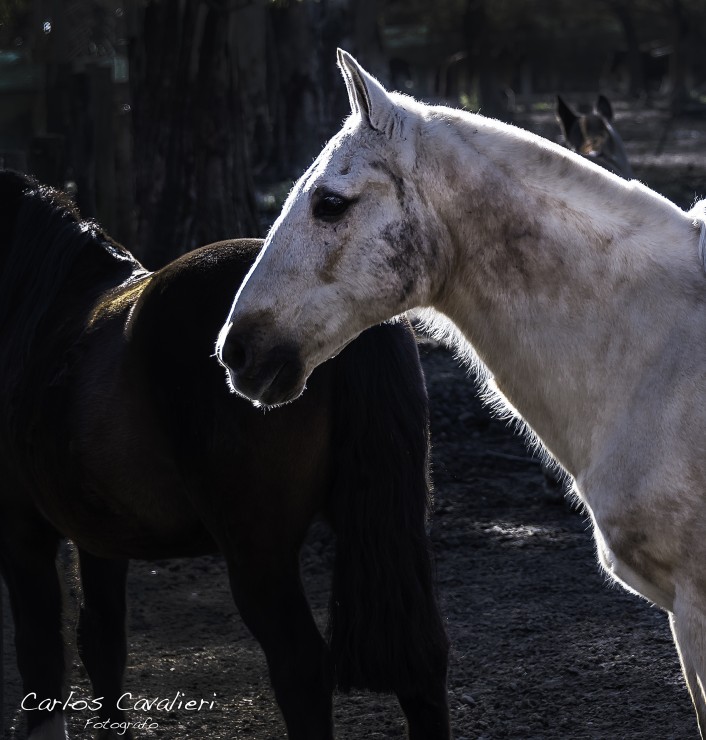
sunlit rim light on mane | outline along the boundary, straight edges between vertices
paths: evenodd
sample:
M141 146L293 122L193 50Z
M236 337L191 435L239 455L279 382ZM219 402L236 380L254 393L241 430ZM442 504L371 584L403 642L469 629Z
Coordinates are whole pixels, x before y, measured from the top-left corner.
M694 217L693 223L694 227L700 231L700 235L699 239L698 248L699 257L703 268L706 272L706 198L696 203L689 213Z
M418 320L422 331L447 347L453 352L454 358L466 368L468 375L473 377L478 389L481 402L489 408L494 417L507 422L516 432L523 437L533 456L539 458L543 464L547 465L562 475L566 474L548 450L522 416L498 388L492 374L460 331L447 317L432 308L414 310L414 316Z

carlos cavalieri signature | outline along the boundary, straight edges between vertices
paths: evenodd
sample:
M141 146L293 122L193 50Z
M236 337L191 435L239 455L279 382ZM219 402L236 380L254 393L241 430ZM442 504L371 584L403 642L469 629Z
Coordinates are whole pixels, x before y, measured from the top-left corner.
M172 712L176 710L191 712L198 712L212 710L216 704L214 692L214 700L198 699L187 699L185 692L177 691L175 695L168 697L138 697L127 691L116 700L115 709L119 712ZM21 709L25 711L45 711L49 712L73 710L79 712L101 712L104 707L104 697L85 699L76 696L75 692L71 691L67 699L63 700L47 698L40 700L35 692L28 693L21 701ZM139 722L114 722L97 717L86 720L86 729L90 726L95 729L122 729L121 735L130 727L138 729L156 729L159 725L149 717Z

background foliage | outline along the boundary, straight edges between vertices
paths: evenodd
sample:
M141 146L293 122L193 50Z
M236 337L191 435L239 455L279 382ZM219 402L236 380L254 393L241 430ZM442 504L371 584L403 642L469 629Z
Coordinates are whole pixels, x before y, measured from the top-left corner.
M84 214L98 219L152 268L197 245L228 236L258 234L283 193L339 125L348 107L334 62L337 45L349 50L386 84L429 101L461 105L523 125L525 112L552 107L554 93L594 95L600 90L638 110L659 109L671 116L698 115L706 102L706 2L693 0L409 0L0 0L0 164L30 171L45 181L72 189Z

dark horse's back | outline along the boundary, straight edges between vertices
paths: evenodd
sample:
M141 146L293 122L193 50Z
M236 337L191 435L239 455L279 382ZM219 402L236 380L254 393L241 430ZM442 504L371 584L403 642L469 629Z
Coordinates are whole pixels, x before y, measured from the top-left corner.
M214 343L222 316L227 315L233 283L241 282L260 249L260 241L241 240L215 244L190 252L159 271L106 294L93 310L93 324L83 339L83 356L75 384L85 402L73 405L80 410L75 427L85 475L92 480L103 478L106 504L127 512L139 510L141 523L112 518L119 530L122 555L130 557L161 557L222 548L237 535L266 547L275 540L279 547L295 547L316 512L323 509L331 481L331 367L314 379L311 395L296 404L265 412L229 391L224 372L214 357ZM97 539L104 543L113 538L104 530ZM106 347L114 348L115 357L106 357ZM112 406L112 414L105 415L105 405Z
M261 247L260 240L236 240L205 246L151 274L93 223L83 221L65 197L20 175L0 171L0 474L8 484L0 488L0 563L17 615L29 580L44 578L41 588L58 598L52 554L59 536L71 537L78 544L87 605L92 589L104 589L106 563L222 551L227 561L233 595L243 617L265 650L277 698L292 738L330 738L330 686L396 691L416 737L448 738L445 690L446 638L435 600L425 526L429 506L427 401L415 340L404 322L373 327L313 374L301 399L276 409L260 409L229 391L213 345L232 301L233 286L241 283ZM313 517L322 512L338 534L330 626L330 652L324 647L302 594L297 554ZM42 613L26 621L17 648L42 652L37 671L47 683L46 655L61 652ZM95 613L123 628L124 599L116 585L110 599L98 598ZM105 687L82 652L97 695L119 694L120 681ZM102 635L96 614L84 620L84 634ZM40 631L46 644L40 650L32 641ZM124 666L124 641L115 661ZM125 568L110 566L124 580ZM23 674L27 691L35 684Z

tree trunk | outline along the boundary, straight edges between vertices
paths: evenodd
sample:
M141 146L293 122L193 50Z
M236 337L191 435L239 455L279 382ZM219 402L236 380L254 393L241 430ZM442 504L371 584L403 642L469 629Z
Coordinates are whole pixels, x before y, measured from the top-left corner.
M238 236L256 236L259 232L247 145L235 46L235 10L224 0L177 2L149 2L138 21L130 52L138 232L137 254L148 266L154 268L185 252L211 241Z
M671 8L672 43L673 51L670 61L669 73L670 81L670 108L672 115L679 115L683 110L688 99L688 93L686 83L686 38L689 32L689 20L681 0L672 0Z
M630 4L624 0L613 0L608 4L619 22L622 29L627 51L627 61L629 77L629 96L639 98L643 93L647 93L645 82L642 58L640 49L639 40L633 19Z
M491 44L492 36L485 0L467 0L463 19L466 43L469 79L474 80L476 84L480 111L484 115L492 118L507 119L509 114L507 106L504 102L494 71L494 63Z
M350 15L344 6L338 4L306 0L302 2L277 3L270 5L269 12L271 31L269 42L276 74L276 97L271 98L274 146L268 169L282 177L300 173L318 153L327 139L336 131L347 110L345 90L337 78L335 49L338 41L347 35L350 28Z
M260 65L266 67L268 127L260 126L260 136L255 139L254 148L258 153L258 170L275 180L299 175L318 153L326 141L339 129L342 118L349 112L346 92L336 65L336 49L339 45L358 56L367 69L385 81L388 69L381 45L378 22L385 4L378 0L348 0L342 3L323 0L288 1L267 4L266 18L267 30L265 48L260 55ZM256 110L261 111L261 105L255 105Z

